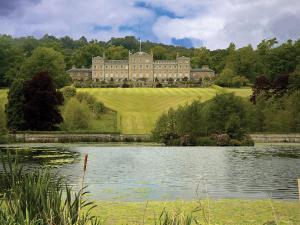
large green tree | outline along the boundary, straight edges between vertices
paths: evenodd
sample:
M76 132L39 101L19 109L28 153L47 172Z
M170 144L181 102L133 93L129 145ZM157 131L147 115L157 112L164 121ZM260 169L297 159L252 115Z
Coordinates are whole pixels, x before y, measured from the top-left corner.
M38 47L38 48L34 50L32 54L23 64L21 68L21 75L26 79L31 79L33 75L42 72L47 71L51 76L53 80L56 87L61 87L68 83L69 79L68 76L65 71L65 64L63 55L59 52L54 50L55 49L44 47Z
M22 50L23 49L13 43L15 42L14 41L11 36L4 35L0 36L0 87L3 86L9 86L12 82L14 79L18 78L19 74L19 68L22 63L24 60L24 54Z
M127 59L128 57L128 50L121 46L112 46L108 47L108 48L105 53L106 53L106 58L109 59L118 60L123 59Z
M102 56L103 52L104 52L103 48L98 45L98 44L93 43L91 44L87 44L74 51L74 52L72 55L72 64L79 68L84 67L88 68L91 66L92 62L92 58L96 56Z
M225 133L229 134L233 138L241 138L244 134L248 126L247 124L246 111L245 106L241 97L238 97L231 93L227 94L222 94L218 95L214 98L207 104L209 104L207 113L208 133Z
M63 115L64 121L62 125L62 129L67 130L84 130L90 128L92 115L89 108L88 104L84 101L82 102L78 101L74 96L67 101L63 111Z
M7 125L8 129L13 130L22 130L25 128L24 111L25 100L24 93L24 81L22 80L15 80L12 84L9 90L8 95L8 102L5 107L5 109L7 120Z

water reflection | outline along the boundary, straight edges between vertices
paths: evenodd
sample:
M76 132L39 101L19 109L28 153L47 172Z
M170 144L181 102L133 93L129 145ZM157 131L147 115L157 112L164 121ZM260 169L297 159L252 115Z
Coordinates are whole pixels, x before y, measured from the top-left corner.
M78 154L89 154L88 170L85 182L88 186L93 198L104 200L120 200L133 201L156 200L191 199L198 198L195 192L198 185L198 197L204 197L209 196L215 198L264 198L297 199L297 179L300 175L300 146L267 146L245 147L138 147L131 146L123 147L98 147L86 146L76 147L72 146L66 147L55 147L48 148L35 147L33 155L25 157L25 163L47 162L46 156L36 157L38 155L51 154L53 158L58 157L72 159L72 162L53 169L68 178L70 184L75 186L80 183L82 172L82 161L78 159Z

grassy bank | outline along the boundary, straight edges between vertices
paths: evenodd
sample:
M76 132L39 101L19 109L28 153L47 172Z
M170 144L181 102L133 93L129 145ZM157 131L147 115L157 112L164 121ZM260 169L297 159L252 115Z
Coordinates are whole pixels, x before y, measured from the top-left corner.
M210 200L208 205L206 201L202 203L206 218L209 219L210 224L219 225L245 225L264 224L269 225L274 224L290 224L296 225L300 224L300 207L298 202L279 201L259 200L222 199L224 200ZM195 201L184 201L162 202L155 201L157 202L138 202L97 202L97 207L93 212L94 215L99 216L106 222L103 224L154 224L155 218L158 218L164 209L169 212L169 215L175 214L180 212L180 216L189 215L199 204ZM193 217L198 219L201 223L199 224L209 224L204 222L203 210L193 213Z
M210 88L137 88L86 88L78 89L78 91L87 92L95 96L99 100L103 102L106 106L118 112L120 116L120 120L121 132L125 134L149 134L158 117L165 111L172 107L175 108L180 105L188 103L199 98L203 101L208 100L213 97L219 92L233 92L240 96L247 97L251 95L251 89L229 89L217 87Z
M7 94L8 90L6 89L0 89L0 105L4 105L3 106L6 104L7 100Z

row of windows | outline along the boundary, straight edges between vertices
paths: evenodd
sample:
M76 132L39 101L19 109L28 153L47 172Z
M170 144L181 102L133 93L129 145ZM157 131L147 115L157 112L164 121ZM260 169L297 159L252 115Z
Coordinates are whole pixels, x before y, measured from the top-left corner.
M153 67L156 69L162 69L160 68L169 69L177 69L177 66L175 65L168 65L168 66L166 65L162 66L164 65L159 66L161 65L157 65ZM179 68L189 68L189 67L188 65L184 66L180 65ZM135 69L139 67L135 65L134 66L133 64L133 69ZM143 68L143 65L139 65L140 70L141 69ZM145 65L146 70L148 67L149 69L149 65Z
M105 68L107 69L111 68L109 69L128 69L128 66L126 65L112 65L110 66L106 65ZM103 69L103 66L102 65L98 66L96 66L95 64L94 69Z
M164 65L165 66L156 66L153 68L158 69L163 68L167 69L166 68L172 69L176 69L178 67L175 65L171 66L173 65L168 66ZM184 66L180 65L179 66L180 69L185 68L187 68L188 70L189 66L188 65Z
M128 66L122 65L115 65L107 66L106 64L105 68L107 69L111 68L109 69L128 69ZM153 68L158 69L165 68L165 69L169 68L167 69L176 69L177 67L176 65L172 65L166 66L168 65L160 66L157 65ZM143 69L143 65L139 65L139 67L135 65L134 64L133 69L137 69L138 68ZM95 64L94 69L103 69L103 66L96 66ZM179 68L189 68L189 66L188 65L184 66L180 65ZM149 65L145 65L146 70L147 69L151 67Z
M143 60L140 58L138 59L132 59L129 61L134 62L150 62L150 60L149 59Z
M105 77L117 77L118 79L118 77L122 78L123 77L124 78L128 76L127 74L119 74L121 75L117 74L115 75L113 74L105 74Z
M174 77L172 78L177 77L177 74L155 74L156 77L161 78ZM178 77L184 77L184 74L180 73L179 72ZM188 74L185 74L185 76L188 76Z
M161 78L174 77L181 77L187 76L190 74L186 73L186 74L179 73L178 76L176 75L178 74L156 74L153 76ZM114 74L110 73L112 74L105 74L105 77L112 77L121 78L125 78L129 75L125 74ZM138 74L134 73L133 72L132 77L137 77L138 79L138 77L142 78L143 77L147 77L147 78L151 76L148 73L144 74L142 73Z

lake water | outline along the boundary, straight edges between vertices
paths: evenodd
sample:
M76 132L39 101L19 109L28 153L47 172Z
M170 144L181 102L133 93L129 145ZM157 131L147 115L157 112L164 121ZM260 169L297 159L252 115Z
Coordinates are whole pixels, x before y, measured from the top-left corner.
M101 200L134 201L159 200L192 199L208 197L213 198L246 198L251 199L262 198L285 199L298 199L297 178L300 178L300 146L276 145L272 146L260 145L253 147L172 147L138 146L95 146L89 145L77 146L72 145L68 146L34 147L35 157L25 157L24 164L39 165L40 160L48 157L38 157L41 152L53 151L56 155L60 154L74 157L76 161L53 168L67 178L68 182L76 187L80 184L82 176L83 158L84 154L89 154L87 171L85 182L94 199Z

